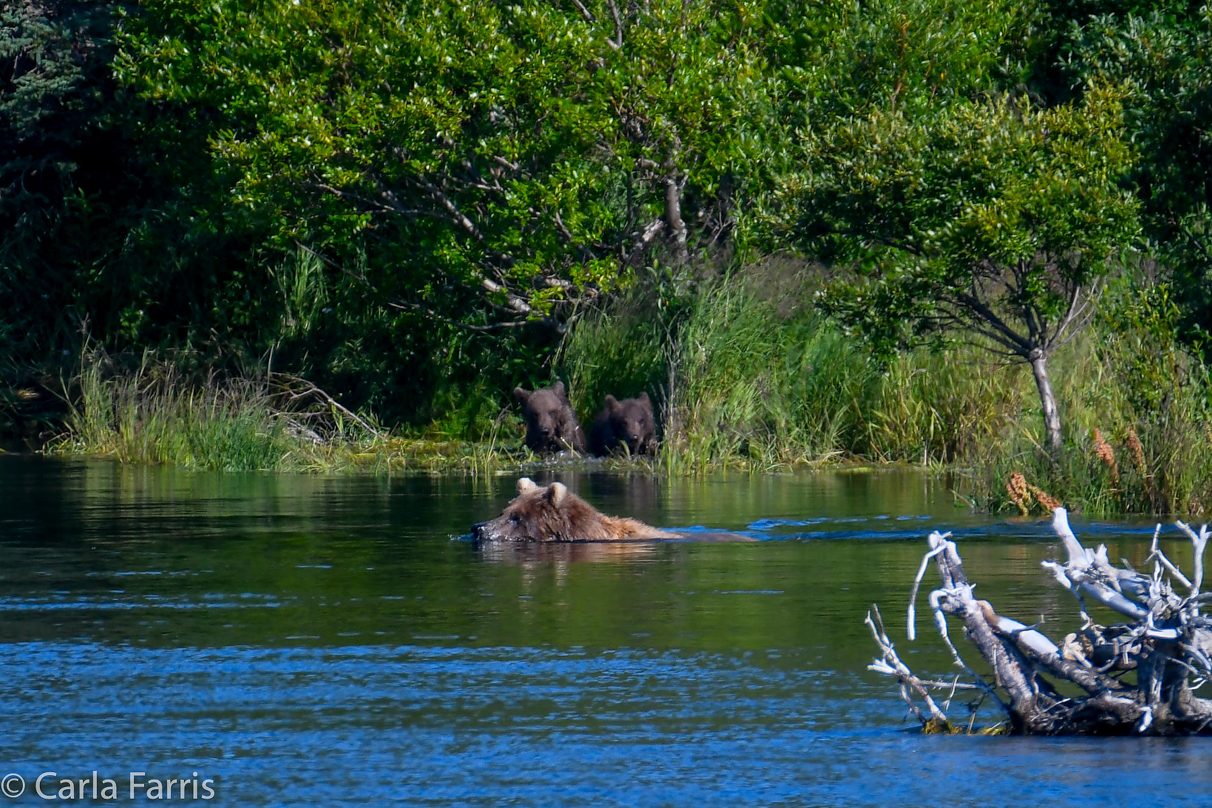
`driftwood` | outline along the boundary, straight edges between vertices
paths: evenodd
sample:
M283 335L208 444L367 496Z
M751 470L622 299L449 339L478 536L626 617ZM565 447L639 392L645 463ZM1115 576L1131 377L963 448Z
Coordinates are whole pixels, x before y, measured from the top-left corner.
M1201 606L1212 601L1212 595L1201 594L1204 554L1210 534L1206 525L1197 532L1182 522L1176 524L1194 546L1193 574L1189 577L1162 553L1155 530L1148 573L1110 565L1104 545L1093 551L1084 548L1070 529L1065 508L1054 510L1053 526L1068 552L1068 563L1042 562L1060 584L1075 595L1083 625L1058 645L1034 628L998 614L990 603L975 598L951 534L932 533L909 600L908 637L915 640L915 604L918 587L932 560L939 571L942 585L927 597L937 629L962 674L949 682L917 677L900 659L876 608L866 617L881 654L868 668L898 679L901 695L927 731L973 731L977 706L992 701L1005 719L992 730L1035 735L1212 735L1212 700L1195 695L1212 677L1212 619L1201 614ZM965 663L948 632L948 617L957 619L992 673L984 676ZM955 722L947 713L959 689L976 693L967 721ZM1125 617L1125 622L1108 626L1096 624L1086 609L1091 600ZM932 694L947 691L944 699Z

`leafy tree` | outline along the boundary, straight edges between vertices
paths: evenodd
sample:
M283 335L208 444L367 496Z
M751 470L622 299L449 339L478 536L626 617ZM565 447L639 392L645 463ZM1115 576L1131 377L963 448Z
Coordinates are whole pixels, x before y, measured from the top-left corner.
M773 0L768 11L781 22L770 32L766 46L771 61L781 73L785 103L779 114L798 124L815 126L834 117L861 114L873 108L898 109L926 113L954 100L1026 82L1035 69L1047 20L1042 1L1003 0L975 3L958 0L817 0L803 1Z
M823 303L848 326L866 334L883 350L942 332L956 332L1031 366L1040 395L1049 448L1061 448L1061 423L1047 370L1047 358L1089 321L1116 258L1133 243L1138 231L1136 199L1119 184L1132 164L1132 153L1124 137L1119 95L1108 87L1091 87L1082 102L1042 110L1026 100L1006 96L956 103L915 119L893 110L876 110L804 136L808 168L785 179L783 215L790 237L815 253L853 268L849 277L830 286Z
M224 351L251 331L250 320L265 319L247 270L253 253L247 228L225 218L223 206L211 204L216 172L203 151L208 124L184 108L147 106L123 91L113 78L113 26L121 7L111 0L28 0L0 10L0 297L6 309L0 319L0 354L22 364L40 365L79 346L85 331L111 349L132 345L182 347L198 337L225 342Z
M726 236L732 225L731 205L756 145L746 124L764 101L759 39L762 22L758 4L661 0L641 4L593 3L346 0L298 3L291 0L150 0L124 23L122 80L154 102L204 108L222 120L208 143L212 155L232 177L229 198L264 224L282 253L302 246L323 258L343 282L360 285L399 310L484 331L542 319L557 325L578 300L614 286L628 270L660 253L683 261L692 250Z
M1212 111L1212 6L1190 2L1171 2L1163 5L1137 4L1123 12L1100 5L1093 10L1103 13L1071 22L1066 54L1072 81L1108 80L1125 87L1125 122L1140 156L1132 180L1142 204L1142 219L1154 253L1175 282L1171 287L1184 310L1181 332L1186 342L1208 348L1212 323L1212 141L1207 133Z

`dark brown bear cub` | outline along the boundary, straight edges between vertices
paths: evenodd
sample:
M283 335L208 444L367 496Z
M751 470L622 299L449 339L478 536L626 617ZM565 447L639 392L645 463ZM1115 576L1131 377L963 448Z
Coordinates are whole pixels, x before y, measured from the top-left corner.
M685 538L681 535L660 530L633 519L605 516L568 490L566 486L558 482L542 488L528 478L521 478L517 485L518 495L497 519L475 525L473 529L474 539L483 542L561 542L648 541Z
M655 455L656 445L655 419L652 405L647 393L641 393L639 397L619 401L609 394L605 398L605 407L595 418L591 429L590 444L593 453L599 457L624 449L632 455Z
M586 447L585 435L569 402L563 382L557 381L552 387L529 392L519 386L514 389L514 394L522 406L527 428L525 443L534 452L540 454L552 454L571 449L584 454Z

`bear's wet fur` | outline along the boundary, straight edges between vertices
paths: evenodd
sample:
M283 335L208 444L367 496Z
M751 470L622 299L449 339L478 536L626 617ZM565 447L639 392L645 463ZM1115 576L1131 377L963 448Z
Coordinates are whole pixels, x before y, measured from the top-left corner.
M604 407L595 417L591 428L590 445L593 455L604 456L625 449L630 455L650 455L655 454L657 444L653 406L647 393L642 393L636 398L618 400L610 394L605 397Z
M682 534L663 531L633 519L603 515L557 481L542 488L525 476L517 484L518 497L512 500L498 518L473 526L473 536L479 542L564 542L651 541L687 538Z
M586 450L586 438L569 401L563 382L558 381L551 387L529 392L519 386L514 389L514 396L521 403L527 428L525 443L536 454L553 454L570 449L583 454Z

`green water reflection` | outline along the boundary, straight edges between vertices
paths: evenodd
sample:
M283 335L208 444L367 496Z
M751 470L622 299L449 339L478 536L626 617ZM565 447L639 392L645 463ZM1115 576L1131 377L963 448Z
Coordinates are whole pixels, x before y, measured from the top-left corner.
M9 606L0 640L82 639L159 646L432 644L672 649L729 652L798 648L829 669L862 671L873 650L861 620L871 602L881 602L891 621L899 623L928 530L955 526L971 537L961 544L971 579L980 582L981 594L1025 622L1073 620L1071 604L1038 566L1058 552L1042 524L990 520L955 509L944 481L913 473L831 474L662 482L651 478L586 475L562 478L606 512L625 513L662 526L703 525L777 539L751 544L669 544L639 547L583 546L550 549L480 548L457 538L474 522L496 513L512 494L513 478L326 478L288 475L215 475L97 463L74 464L6 458L0 465L0 484L17 493L4 511L5 566L0 573L0 601ZM1143 561L1146 537L1139 525L1101 536L1113 555ZM1169 551L1182 559L1184 549L1175 541Z

